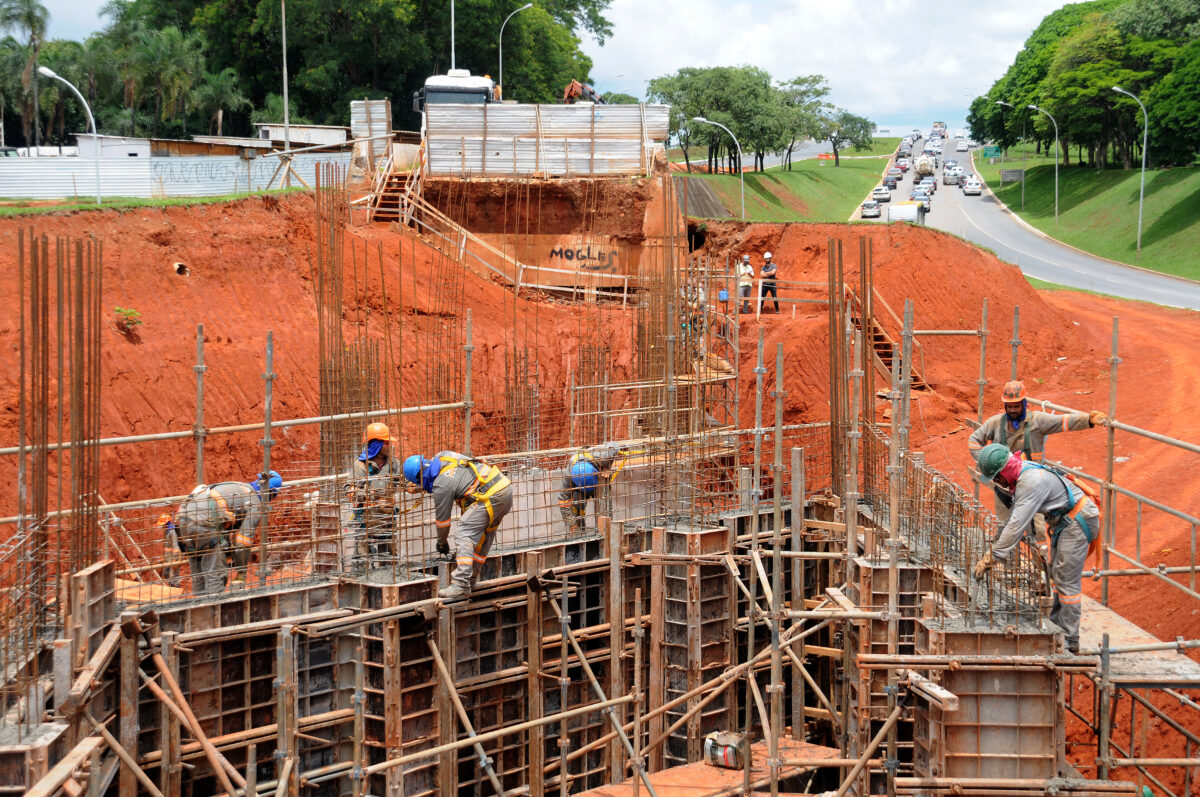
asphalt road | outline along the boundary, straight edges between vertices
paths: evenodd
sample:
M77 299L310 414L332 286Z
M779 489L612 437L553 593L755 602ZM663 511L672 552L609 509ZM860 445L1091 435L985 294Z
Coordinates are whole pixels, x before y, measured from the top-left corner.
M958 186L941 185L942 171L938 168L939 187L933 198L931 211L926 215L926 224L955 234L994 251L1001 259L1016 265L1028 276L1050 282L1118 297L1146 301L1168 306L1200 310L1200 283L1175 278L1109 262L1086 254L1043 237L1026 227L1005 210L997 200L985 190L981 196L964 196ZM955 158L968 172L973 171L968 153L955 152L956 139L946 141L940 164L947 158ZM912 187L912 178L907 176L892 195L898 200L906 198ZM884 204L884 219L888 206Z

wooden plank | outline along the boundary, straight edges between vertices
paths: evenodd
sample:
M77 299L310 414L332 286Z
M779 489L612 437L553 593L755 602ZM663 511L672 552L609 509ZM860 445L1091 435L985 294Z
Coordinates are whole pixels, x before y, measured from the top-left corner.
M688 691L693 693L687 704L689 710L695 709L701 698L697 691L702 682L702 662L701 658L702 642L700 613L701 607L700 566L696 564L688 564L686 574L686 593L687 597L686 618L687 650L688 671L687 676ZM702 744L700 712L696 711L689 719L686 726L686 741L688 761L700 760ZM701 536L693 531L687 534L686 542L689 555L699 555L701 550Z
M61 707L62 712L68 715L76 713L85 703L96 685L96 681L108 667L120 646L122 635L119 626L114 625L106 635L92 656L83 666L71 687L68 697Z
M447 745L457 740L457 720L449 691L442 679L438 679L437 702L439 745ZM438 613L438 646L444 660L448 661L448 667L451 671L451 676L457 678L457 659L455 647L454 624L451 610L443 606ZM457 767L458 753L452 749L439 754L438 790L440 797L456 797L458 776Z
M105 745L103 739L97 736L88 736L83 739L73 748L42 778L27 791L25 797L53 797L60 787L73 777L74 772L82 766L84 762L90 759L93 753L101 750Z
M610 516L597 515L597 530L605 537L609 562L609 580L607 596L607 618L609 626L609 678L608 695L622 695L626 693L622 656L625 646L625 598L622 565L621 544L623 537L623 524L612 525ZM609 776L611 781L618 782L622 779L625 766L626 754L619 738L609 742ZM623 727L626 723L626 706L621 706L616 717Z
M400 628L399 619L389 619L382 623L384 710L384 743L387 759L402 756L403 727L401 695L402 687ZM386 776L387 794L402 793L403 769L398 767L388 771ZM393 608L401 603L398 586L386 585L381 588L383 608ZM365 633L365 629L360 629L360 633Z
M527 679L526 683L529 721L541 720L544 716L544 707L542 673L543 665L543 647L542 638L544 611L541 591L527 584L526 591L527 612L526 621L526 646L528 658ZM544 781L545 757L545 735L544 726L538 725L527 731L527 746L529 758L529 774L528 779L529 795L540 795L545 793ZM530 574L539 573L542 569L542 551L528 551L525 556L527 570Z
M649 692L649 706L660 706L665 703L664 640L665 595L664 568L655 566L651 571L650 619L651 629ZM657 554L664 554L666 529L660 526L652 528L651 552ZM660 713L650 719L648 731L651 739L660 737L665 729L665 714ZM654 772L663 768L663 745L657 745L649 754L649 769Z
M182 784L180 722L176 715L163 704L160 709L160 741L164 763L160 772L161 791L168 795L180 794ZM168 668L177 679L178 669L177 633L164 631L161 635L161 648L163 658Z
M139 687L138 666L139 662L137 637L122 637L120 648L119 677L118 736L120 745L127 751L136 751L138 731L138 701ZM119 797L136 797L138 789L138 779L135 772L128 767L122 767L119 777ZM136 617L133 612L122 613L122 621Z

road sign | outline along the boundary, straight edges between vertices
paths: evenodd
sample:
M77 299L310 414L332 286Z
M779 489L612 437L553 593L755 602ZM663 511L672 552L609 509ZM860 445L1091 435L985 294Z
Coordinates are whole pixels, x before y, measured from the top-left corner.
M985 146L983 149L983 157L988 158L1001 157L1001 148L997 146Z
M1020 169L1003 169L1001 172L1001 182L1018 182L1024 179L1024 170Z

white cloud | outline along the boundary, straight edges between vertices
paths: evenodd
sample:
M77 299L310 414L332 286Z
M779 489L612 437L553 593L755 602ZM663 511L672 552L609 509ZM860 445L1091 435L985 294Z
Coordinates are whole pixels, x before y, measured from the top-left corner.
M582 47L594 61L593 78L607 90L624 90L644 97L645 82L683 67L750 64L767 70L777 81L812 72L826 75L831 87L831 102L877 121L905 119L926 126L933 118L948 118L952 124L962 119L972 98L986 91L1010 64L1028 36L1047 14L1061 5L1061 0L991 1L948 5L920 0L844 0L840 2L745 0L613 0L608 12L615 33L602 47L586 36Z

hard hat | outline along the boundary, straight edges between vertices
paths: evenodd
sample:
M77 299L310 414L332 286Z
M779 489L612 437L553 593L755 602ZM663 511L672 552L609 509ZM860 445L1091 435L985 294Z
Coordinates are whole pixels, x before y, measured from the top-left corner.
M768 259L768 260L772 258L772 253L768 251L763 254L764 259Z
M262 483L266 476L267 486L272 493L282 487L283 481L280 475L276 471L272 470L266 473L260 473L255 480L250 483L253 488L256 492L261 491Z
M168 526L171 522L171 516L168 514L160 514L157 519L155 525L159 527L163 527Z
M403 473L406 480L415 485L421 485L421 473L426 463L423 457L419 455L413 455L404 460Z
M749 254L745 254L742 258L743 262L749 262L751 258Z
M1012 453L1004 444L992 443L982 448L978 461L980 472L985 481L991 481L1002 470L1012 457Z
M598 482L598 471L596 467L592 462L585 460L580 460L571 465L570 470L571 477L573 484L577 487L588 489L594 488Z
M386 424L379 422L374 422L367 425L363 438L364 442L368 442L372 440L380 440L386 442L390 442L390 429Z
M1006 404L1017 403L1026 400L1027 396L1026 388L1023 381L1013 380L1005 384L1002 391L1002 402Z

